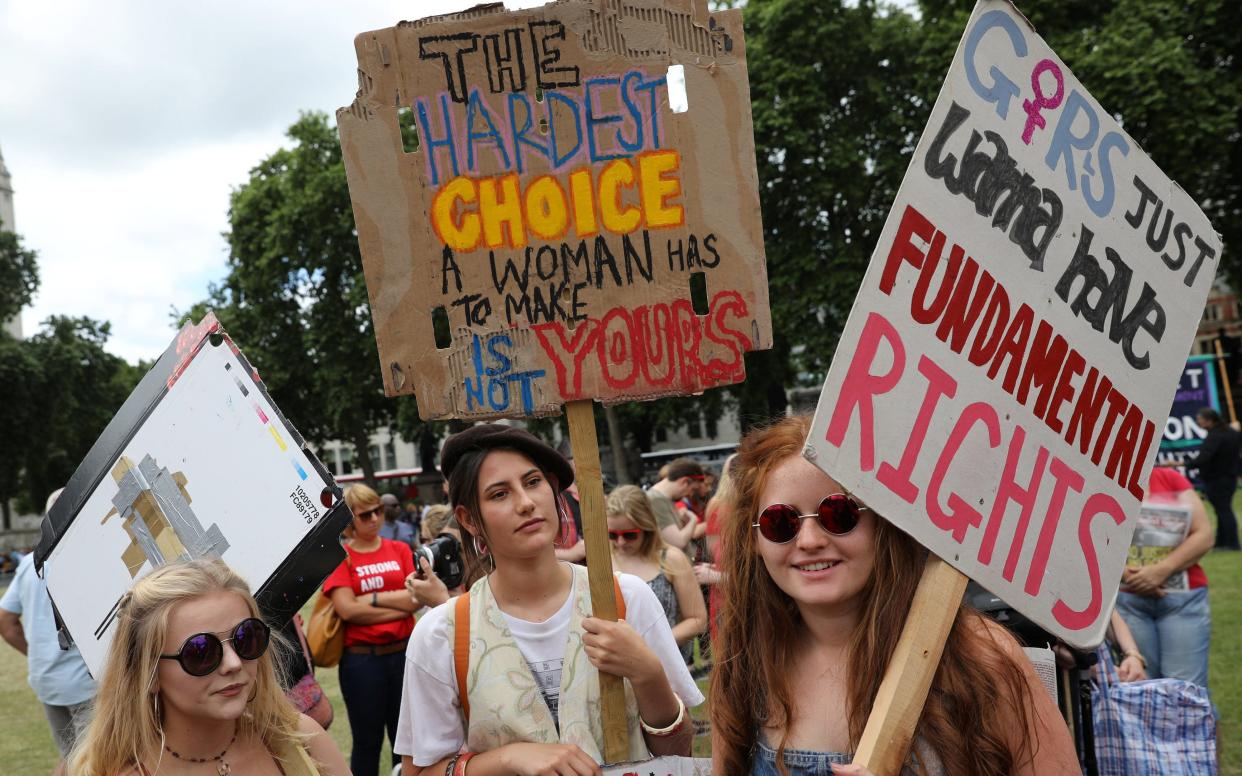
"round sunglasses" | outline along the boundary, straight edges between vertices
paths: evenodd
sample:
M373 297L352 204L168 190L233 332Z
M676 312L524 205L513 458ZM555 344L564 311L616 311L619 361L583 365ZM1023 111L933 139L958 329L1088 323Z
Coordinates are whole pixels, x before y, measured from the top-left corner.
M270 629L264 622L256 618L247 618L238 623L232 630L230 636L222 640L213 633L199 633L191 635L185 640L177 653L169 655L159 655L160 659L177 660L184 671L191 676L201 677L213 673L223 661L223 641L230 641L237 656L245 660L256 660L264 654L268 647L270 639Z
M644 532L640 529L628 529L617 531L609 530L608 535L610 540L615 542L623 538L627 541L635 541L639 539Z
M752 524L766 540L779 544L787 543L796 538L804 518L815 518L824 531L834 536L842 536L851 532L858 524L861 512L870 510L843 493L834 493L824 498L814 514L801 514L791 505L778 503L766 507L760 514L758 522Z

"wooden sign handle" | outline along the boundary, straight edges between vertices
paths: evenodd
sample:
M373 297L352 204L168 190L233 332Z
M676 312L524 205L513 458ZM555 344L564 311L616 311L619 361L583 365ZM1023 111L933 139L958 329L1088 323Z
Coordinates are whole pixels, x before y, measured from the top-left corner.
M580 503L593 616L616 621L617 613L610 546L608 542L600 460L592 400L577 400L566 405L570 439L573 452ZM604 734L604 755L606 763L618 763L628 760L628 728L623 678L599 671L602 723Z
M957 615L968 580L966 576L932 553L928 559L903 630L879 689L853 761L866 767L876 776L898 776L905 761L932 681L940 660L946 640Z
M1233 400L1229 374L1219 337L1214 340L1214 347L1217 360L1217 364L1225 394L1230 423L1237 423L1237 417Z

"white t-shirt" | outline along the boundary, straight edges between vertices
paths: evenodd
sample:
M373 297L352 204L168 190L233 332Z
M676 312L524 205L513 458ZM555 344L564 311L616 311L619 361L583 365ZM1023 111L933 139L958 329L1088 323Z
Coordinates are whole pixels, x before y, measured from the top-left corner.
M454 654L446 619L449 609L455 602L451 600L429 612L418 621L407 648L403 696L394 752L411 756L415 766L426 767L460 750L465 742L454 665ZM619 574L619 583L626 606L626 621L644 640L661 662L673 690L688 708L701 704L705 699L691 677L678 649L660 603L647 585L635 575ZM565 602L551 618L541 624L504 616L517 645L529 664L551 710L555 712L574 593L572 589ZM414 730L414 717L418 718L418 736Z
M559 695L564 655L575 596L569 595L554 615L542 623L536 623L516 618L502 612L503 617L515 641L526 660L536 682L552 715L555 726L559 729Z

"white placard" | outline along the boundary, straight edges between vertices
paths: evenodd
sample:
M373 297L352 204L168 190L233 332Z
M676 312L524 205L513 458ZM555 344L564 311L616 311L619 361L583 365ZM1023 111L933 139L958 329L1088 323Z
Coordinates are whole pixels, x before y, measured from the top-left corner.
M153 570L153 558L173 561L183 549L188 557L211 555L221 557L257 590L328 511L319 500L328 483L295 442L292 434L245 366L225 340L218 346L206 342L127 444L47 558L43 573L60 615L93 675L102 667L114 630L116 604L137 578Z
M1089 647L1102 640L1155 450L1217 267L1222 244L1196 203L1157 167L1008 2L978 3L880 237L834 358L818 407L806 456L865 502L947 561L1052 633L1076 646Z

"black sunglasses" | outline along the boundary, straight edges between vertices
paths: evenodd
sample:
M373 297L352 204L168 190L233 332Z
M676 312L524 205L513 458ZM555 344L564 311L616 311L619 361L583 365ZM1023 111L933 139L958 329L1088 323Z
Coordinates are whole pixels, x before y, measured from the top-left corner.
M375 507L355 514L355 517L360 520L366 521L383 513L384 509L382 504Z
M836 493L823 498L815 514L801 515L796 508L787 504L774 504L767 507L760 513L759 520L751 526L758 528L761 536L774 543L782 544L790 542L798 535L803 518L816 518L820 526L828 533L834 536L842 536L851 532L858 524L861 511L870 511L843 493Z
M188 675L199 677L209 675L219 667L223 659L223 641L231 641L235 653L244 660L256 660L264 654L270 642L270 628L262 621L255 618L246 618L236 625L228 638L222 640L213 633L199 633L189 636L175 655L159 655L160 659L177 660Z
M623 538L627 541L636 541L642 536L643 532L641 529L629 529L616 531L608 530L609 540L616 541Z

